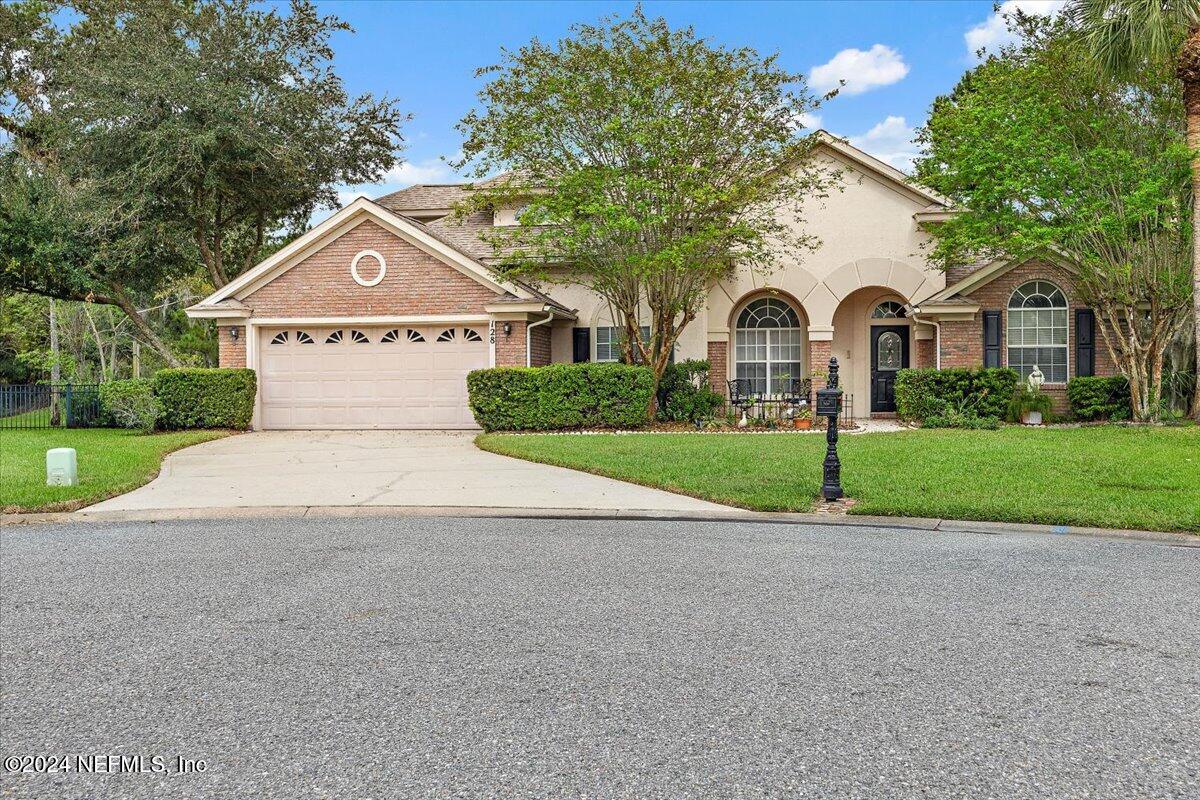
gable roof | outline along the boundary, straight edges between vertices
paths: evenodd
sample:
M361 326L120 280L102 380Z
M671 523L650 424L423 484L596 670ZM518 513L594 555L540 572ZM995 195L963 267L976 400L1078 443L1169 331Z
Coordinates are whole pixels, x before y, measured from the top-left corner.
M847 140L836 136L822 129L813 134L819 142L818 147L824 147L850 161L891 185L910 195L915 195L930 205L919 213L927 213L933 210L949 210L953 205L948 198L914 181L903 172L862 150L849 144Z
M971 302L969 298L963 297L1012 270L1035 259L1041 259L1072 273L1076 272L1076 268L1067 254L1051 250L1047 250L1041 253L1019 258L1002 257L993 260L980 262L978 266L964 277L923 301L920 305L931 305L950 304L958 302L957 298Z
M432 256L501 295L528 300L541 300L566 311L570 310L525 284L497 278L487 267L424 224L394 212L364 197L360 197L243 274L187 310L190 316L214 316L223 311L231 311L242 305L239 301L276 278L321 248L328 240L348 231L368 218Z
M418 184L377 198L373 201L395 212L432 211L448 211L470 194L470 185L465 184Z

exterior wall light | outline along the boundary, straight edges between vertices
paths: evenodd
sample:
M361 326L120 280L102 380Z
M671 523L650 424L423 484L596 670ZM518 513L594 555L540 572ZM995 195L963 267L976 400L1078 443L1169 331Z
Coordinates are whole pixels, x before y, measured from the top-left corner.
M239 326L231 326L229 330L231 340L235 342L239 339Z
M512 330L512 324L509 322L505 322L503 325L503 332L505 337L510 337Z

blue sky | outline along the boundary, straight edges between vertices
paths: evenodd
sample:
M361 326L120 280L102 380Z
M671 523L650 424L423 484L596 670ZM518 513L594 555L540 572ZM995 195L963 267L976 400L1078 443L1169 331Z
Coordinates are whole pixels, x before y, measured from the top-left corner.
M674 26L692 25L700 35L721 44L753 47L763 53L779 52L784 67L805 73L817 89L829 88L841 77L849 82L840 94L819 110L819 125L903 169L909 166L913 153L912 128L922 123L934 97L951 89L963 72L976 62L974 51L981 47L996 48L1007 36L991 0L929 0L844 2L645 2L647 16L663 16ZM628 14L635 4L625 2L354 2L319 2L320 8L349 22L356 32L335 38L336 66L352 94L367 91L394 97L415 117L406 129L407 151L382 184L347 188L341 195L347 200L359 194L374 196L414 183L453 182L458 178L441 159L458 151L461 140L453 125L475 103L480 81L474 77L475 68L497 62L502 47L516 47L536 37L549 42L563 37L574 22L592 22L612 13ZM1003 11L1018 6L1031 13L1055 13L1063 0L1005 0Z

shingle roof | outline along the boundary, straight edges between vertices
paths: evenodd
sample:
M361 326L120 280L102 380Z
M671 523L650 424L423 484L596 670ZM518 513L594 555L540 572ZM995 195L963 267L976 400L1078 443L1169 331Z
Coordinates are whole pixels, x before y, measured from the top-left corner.
M467 197L469 191L466 184L419 184L377 198L375 202L391 210L399 212L439 209L448 209Z

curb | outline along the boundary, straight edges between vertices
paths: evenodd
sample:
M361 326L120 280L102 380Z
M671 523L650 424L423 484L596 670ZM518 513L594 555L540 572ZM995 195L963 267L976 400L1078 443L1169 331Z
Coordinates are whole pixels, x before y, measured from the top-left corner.
M840 516L807 513L757 512L730 508L728 512L696 512L655 510L563 508L549 509L438 506L261 506L105 511L82 511L53 513L0 515L0 527L43 524L126 522L147 522L224 519L289 518L453 517L471 518L526 519L646 520L669 522L725 522L860 528L866 527L956 533L974 533L990 535L1019 534L1073 536L1159 543L1200 549L1200 536L1185 533L961 520L860 515Z

